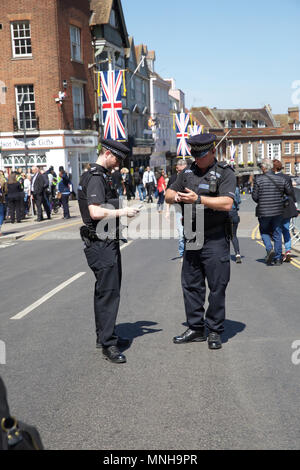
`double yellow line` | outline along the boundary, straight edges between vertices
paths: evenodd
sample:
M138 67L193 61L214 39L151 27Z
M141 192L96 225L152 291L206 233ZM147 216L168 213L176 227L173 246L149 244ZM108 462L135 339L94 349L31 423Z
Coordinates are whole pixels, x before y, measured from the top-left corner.
M31 234L22 239L24 240L22 241L30 241L34 240L43 235L46 233L52 232L66 228L82 224L82 221L77 221L77 222L59 225L54 227L38 231Z
M264 246L263 242L262 244L259 228L259 224L253 229L252 233L251 238L256 241L259 245ZM300 261L294 258L292 258L290 262L290 264L291 264L299 269L300 269Z

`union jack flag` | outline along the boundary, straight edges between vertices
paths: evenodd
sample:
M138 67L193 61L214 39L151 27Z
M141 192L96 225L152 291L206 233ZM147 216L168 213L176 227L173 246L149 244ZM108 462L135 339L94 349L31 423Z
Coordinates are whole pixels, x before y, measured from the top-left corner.
M183 156L181 157L191 156L188 146L186 141L188 137L188 133L187 131L189 120L189 114L181 113L176 115L176 121L175 119L176 124L177 138L177 156Z
M122 104L121 93L122 77L123 71L108 71L104 72L101 72L102 98L102 105L104 125L104 139L122 140L126 139L125 127L124 126L122 114Z
M192 136L200 134L203 132L203 126L201 125L198 126L197 123L193 123L195 124L192 126L190 124L189 129L190 136Z

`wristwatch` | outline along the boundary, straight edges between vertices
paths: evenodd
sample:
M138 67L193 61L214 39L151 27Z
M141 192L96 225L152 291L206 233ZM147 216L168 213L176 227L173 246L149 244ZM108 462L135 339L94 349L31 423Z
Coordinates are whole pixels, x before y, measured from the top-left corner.
M201 195L198 195L198 197L196 203L197 204L201 204Z

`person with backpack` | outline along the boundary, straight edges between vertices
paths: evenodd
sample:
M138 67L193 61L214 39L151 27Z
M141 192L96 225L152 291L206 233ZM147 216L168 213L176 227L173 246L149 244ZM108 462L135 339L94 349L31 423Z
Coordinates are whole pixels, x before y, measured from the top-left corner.
M252 198L257 204L256 212L259 222L259 227L262 240L266 249L266 254L265 261L267 265L281 266L282 262L282 227L283 215L285 203L288 197L292 197L293 191L289 181L279 174L273 173L273 161L269 159L263 159L260 165L263 174L255 176Z
M285 207L283 212L282 229L282 233L284 241L285 251L282 258L282 262L290 262L292 255L291 251L292 245L291 241L290 226L291 218L295 218L299 215L295 204L296 202L296 198L293 187L291 178L289 175L282 173L282 163L277 158L273 162L273 171L275 174L279 174L288 181L292 189L292 195L289 197L287 206Z
M237 231L240 220L239 213L238 215L239 207L240 203L241 205L241 200L240 191L238 186L236 186L235 192L235 196L232 208L229 214L232 224L233 234L231 239L235 254L235 260L237 264L241 264L241 258L238 238L237 237Z

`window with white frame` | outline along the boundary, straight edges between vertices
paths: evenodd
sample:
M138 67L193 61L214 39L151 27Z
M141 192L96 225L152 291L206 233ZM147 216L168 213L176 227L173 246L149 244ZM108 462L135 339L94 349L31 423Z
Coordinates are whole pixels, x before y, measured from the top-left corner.
M265 121L261 120L259 120L258 123L258 128L265 128L266 126L266 125Z
M18 121L19 129L23 129L26 128L27 130L32 129L36 129L37 124L36 115L35 103L34 86L32 85L19 85L15 87L16 101L17 117ZM24 97L23 105L20 109L20 104L22 101L23 95Z
M74 84L72 87L73 107L73 114L74 128L80 129L80 128L84 127L84 125L83 121L85 117L84 100L84 89L83 85L78 84Z
M274 159L280 159L281 157L280 144L278 143L273 143L273 153Z
M284 144L284 153L287 154L291 154L291 144L287 142Z
M291 174L291 163L287 162L289 163L285 163L285 173L287 174Z
M242 164L243 162L243 145L240 143L238 146L238 164Z
M263 143L259 143L258 146L258 155L259 159L263 159L264 157L264 145Z
M247 146L247 159L248 163L253 163L253 148L251 143L250 142Z
M280 143L276 143L278 142L274 143L268 143L267 146L267 152L268 158L272 159L270 160L279 159L280 161L281 157L281 150Z
M294 130L300 130L300 123L295 123L294 126Z
M238 121L235 121L235 128L241 128L242 126L242 124L240 120L236 120Z
M225 123L225 128L232 128L232 121L230 120L226 120Z
M300 144L299 142L295 142L294 145L294 153L298 155L299 153L300 155Z
M296 175L299 175L300 173L300 162L296 162L294 166L294 170Z
M253 126L252 121L248 120L246 122L246 128L252 128Z
M31 35L30 21L21 21L19 22L12 22L11 25L12 47L13 51L13 57L28 57L32 56Z
M70 32L71 52L71 59L77 61L81 61L81 33L80 28L76 27L77 26L70 25Z

